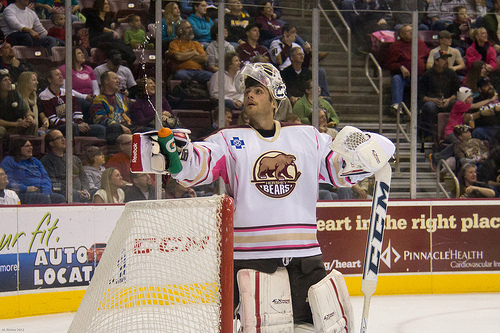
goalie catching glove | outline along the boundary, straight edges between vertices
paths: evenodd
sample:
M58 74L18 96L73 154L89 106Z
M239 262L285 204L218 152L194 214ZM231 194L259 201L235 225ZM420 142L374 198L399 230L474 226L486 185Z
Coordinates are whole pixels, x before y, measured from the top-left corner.
M345 126L337 135L329 147L343 158L344 164L342 168L339 172L339 176L343 177L348 176L352 179L360 180L374 173L383 167L389 160L395 152L395 145L388 138L376 133L364 132L352 126Z
M174 174L182 171L182 164L188 161L192 155L193 147L189 137L191 131L187 129L173 129L163 128L158 131L152 131L133 134L132 143L131 172L150 173L158 173L163 174L167 172Z

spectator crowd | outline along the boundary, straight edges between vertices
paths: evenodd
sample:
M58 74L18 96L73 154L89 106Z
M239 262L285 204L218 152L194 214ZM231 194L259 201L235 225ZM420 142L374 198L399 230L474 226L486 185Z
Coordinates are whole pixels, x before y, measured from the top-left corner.
M17 0L0 4L0 123L1 153L0 174L5 202L16 201L13 191L21 203L60 203L66 201L66 120L71 119L76 150L73 159L73 200L77 202L121 202L154 197L154 177L130 174L131 134L154 129L156 120L166 127L189 127L195 140L208 135L219 129L217 103L220 89L224 89L226 125L246 126L242 94L236 89L235 76L243 64L250 62L269 62L279 69L286 85L288 98L281 102L275 114L275 120L312 124L312 97L319 96L319 129L334 138L341 125L329 89L325 69L318 69L318 91L313 91L311 63L313 46L302 38L300 28L284 17L280 0L227 0L223 23L217 20L216 1L162 1L162 60L165 83L153 80L154 66L146 67L147 52L154 48L155 21L147 2L137 2L132 10L129 1L118 0L72 1L70 19L64 16L64 2ZM476 165L479 181L491 186L492 171L482 172L482 165L491 158L500 138L500 109L496 91L500 82L497 63L500 58L499 0L476 1L468 0L416 0L419 11L419 30L433 32L438 39L418 41L418 70L419 132L423 140L436 140L436 151L429 156L433 168L439 160L455 157L457 174L461 175L463 166L472 163ZM414 0L335 0L352 29L355 53L373 52L378 31L389 31L396 39L384 49L377 49L383 65L391 74L391 114L400 112L402 102L408 101L410 80L412 35L411 14ZM73 21L71 99L65 87L66 68L63 61L31 62L29 57L16 56L26 48L43 49L52 60L61 46L65 46L65 19ZM164 197L193 196L213 193L213 188L187 190L164 178ZM367 189L353 188L347 195L330 188L324 189L323 198L367 197ZM441 142L437 142L436 128L440 112L449 114L449 124ZM480 141L485 147L464 148L464 128L454 128L466 124L472 138ZM191 126L192 116L183 117L190 109L205 112L205 123ZM219 55L218 26L224 23L224 55ZM162 84L161 110L156 111L156 84ZM225 78L225 87L218 87L219 71ZM224 57L225 68L218 68L218 57ZM329 52L319 52L320 62Z
M417 69L418 137L423 142L433 142L433 153L429 155L430 166L434 171L440 160L446 161L460 180L462 197L497 197L500 193L496 176L489 168L487 173L484 163L498 146L500 135L500 110L497 92L500 87L498 64L500 60L500 33L498 22L500 15L500 0L338 0L339 6L342 10L342 14L352 29L355 53L374 52L382 65L391 74L391 104L387 113L393 116L399 113L404 121L403 103L409 105L411 83L413 26L411 11L416 7L418 11ZM492 191L477 190L478 186L484 186ZM475 175L466 181L464 176L473 174ZM446 174L444 166L441 173Z
M162 3L162 49L168 92L161 97L161 112L156 111L156 83L151 72L144 71L138 54L154 48L154 20L146 3L138 3L134 10L130 10L130 2L117 0L71 1L71 18L64 16L64 2L16 0L3 2L0 8L0 120L1 158L4 202L28 204L65 202L67 197L66 180L66 120L71 119L74 145L72 198L74 202L110 203L152 198L154 177L130 174L131 134L155 129L156 118L165 126L173 128L184 125L176 110L197 108L209 114L203 126L193 130L192 137L196 139L209 135L219 128L217 104L218 94L218 25L214 3L210 1L166 1ZM310 69L311 45L300 38L297 27L283 20L280 0L250 1L228 0L224 18L225 68L221 69L225 77L225 125L245 124L242 93L237 91L234 80L236 74L243 64L249 62L270 62L282 69L294 65L293 74L287 78L295 96L281 104L275 118L280 121L292 120L294 112L309 124L312 73ZM72 84L71 99L65 88L67 69L63 61L54 61L59 46L65 46L65 19L70 19L73 25L72 56ZM320 95L325 97L325 131L334 136L338 118L331 104L325 72L320 69L322 87ZM193 190L183 188L168 179L163 179L163 197L206 195L213 193L213 186ZM30 48L47 54L50 61L38 63L21 51ZM185 99L194 100L194 106L185 107ZM293 52L300 55L290 60ZM305 100L293 107L303 96Z

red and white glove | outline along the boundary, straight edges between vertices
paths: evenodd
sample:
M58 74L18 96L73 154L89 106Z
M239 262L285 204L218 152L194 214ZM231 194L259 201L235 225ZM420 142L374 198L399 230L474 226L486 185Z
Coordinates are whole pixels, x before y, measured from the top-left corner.
M158 131L148 131L150 132L137 133L133 134L132 139L131 171L139 173L154 173L163 174L167 173L168 167L168 161L165 156L161 153L158 141ZM187 129L172 129L172 131L179 155L182 164L188 162L192 155L193 147L189 137L191 131Z

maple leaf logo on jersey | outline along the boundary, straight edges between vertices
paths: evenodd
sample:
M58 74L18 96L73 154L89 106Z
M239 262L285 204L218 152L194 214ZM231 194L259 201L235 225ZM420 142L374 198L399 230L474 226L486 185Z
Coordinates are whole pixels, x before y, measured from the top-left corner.
M280 198L288 196L294 189L297 181L301 174L297 169L295 162L296 158L294 155L276 151L272 151L262 154L256 161L253 168L253 179L252 181L260 192L267 196L274 198Z

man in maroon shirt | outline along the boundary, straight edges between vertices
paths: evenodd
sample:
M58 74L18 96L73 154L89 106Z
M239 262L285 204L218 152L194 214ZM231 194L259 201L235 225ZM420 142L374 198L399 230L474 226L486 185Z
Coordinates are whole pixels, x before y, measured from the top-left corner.
M264 46L257 44L260 37L260 24L256 23L247 25L245 29L247 39L245 43L241 44L237 47L236 51L242 63L251 63L254 57L258 55L265 56L269 58L268 51Z
M411 71L412 43L412 26L409 24L402 24L399 30L400 39L396 41L390 46L388 54L387 67L390 71L392 76L391 80L392 100L391 110L397 110L399 103L403 101L404 92L405 86L411 84ZM418 76L421 76L425 72L426 60L429 54L430 50L422 40L418 38Z
M51 68L46 78L49 86L38 95L41 102L41 110L49 120L51 129L58 129L65 135L66 111L66 91L62 88L64 81L61 71L57 68ZM73 105L72 109L73 129L74 136L86 136L97 137L103 139L105 136L106 130L104 126L97 124L87 124L83 119L83 115L80 108L80 104L74 96L72 96Z

